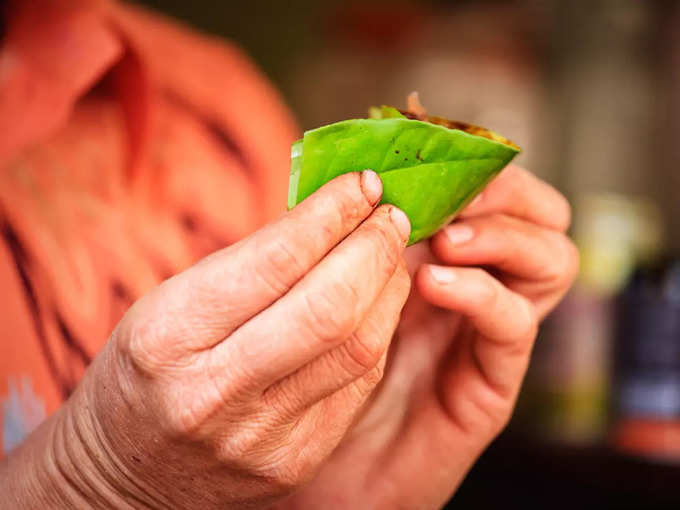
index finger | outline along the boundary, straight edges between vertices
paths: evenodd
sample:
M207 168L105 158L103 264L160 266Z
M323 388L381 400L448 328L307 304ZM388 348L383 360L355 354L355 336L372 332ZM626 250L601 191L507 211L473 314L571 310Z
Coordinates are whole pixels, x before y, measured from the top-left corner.
M519 218L544 227L562 232L566 231L569 227L571 215L569 204L564 196L552 186L538 178L528 171L516 165L508 165L460 215L461 218L500 213Z
M152 295L147 303L146 317L157 317L162 321L170 310L174 318L173 331L185 339L184 345L198 350L211 347L233 332L238 326L269 306L284 294L329 252L368 217L378 202L382 193L381 181L375 172L367 170L342 175L328 183L279 219L234 245L210 255L194 266L165 282Z

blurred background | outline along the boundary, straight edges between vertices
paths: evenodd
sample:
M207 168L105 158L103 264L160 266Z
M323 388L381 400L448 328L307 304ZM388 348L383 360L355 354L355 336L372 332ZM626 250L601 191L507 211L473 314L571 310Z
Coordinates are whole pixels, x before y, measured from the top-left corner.
M573 235L582 254L581 276L569 296L543 326L517 411L507 431L487 450L449 505L456 508L544 507L559 508L680 508L680 263L676 257L680 250L680 2L659 0L525 1L314 1L310 0L231 2L146 0L142 2L202 29L229 38L245 49L278 87L305 129L351 117L364 117L370 104L404 105L406 93L415 90L432 113L488 127L510 138L524 150L517 160L567 194L574 207Z

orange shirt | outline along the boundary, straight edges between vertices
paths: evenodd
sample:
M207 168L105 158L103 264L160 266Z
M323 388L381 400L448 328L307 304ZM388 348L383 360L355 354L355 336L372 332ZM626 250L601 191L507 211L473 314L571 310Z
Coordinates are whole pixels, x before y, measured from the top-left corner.
M0 397L0 456L13 448L70 394L86 367L130 304L153 286L207 254L242 237L284 210L290 146L298 130L274 91L239 50L219 40L194 33L169 20L134 7L98 0L17 0L6 6L0 56Z

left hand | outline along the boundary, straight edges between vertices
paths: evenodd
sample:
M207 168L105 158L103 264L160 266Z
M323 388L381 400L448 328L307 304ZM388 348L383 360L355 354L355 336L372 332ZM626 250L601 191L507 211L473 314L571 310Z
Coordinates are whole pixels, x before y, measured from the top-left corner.
M570 286L578 270L577 250L565 234L571 218L568 203L555 189L517 166L509 166L456 221L425 243L410 247L406 254L415 282L389 353L384 378L357 421L310 486L283 503L283 507L316 508L322 500L324 508L403 509L439 508L450 498L476 459L509 420L528 364L539 321L557 304Z

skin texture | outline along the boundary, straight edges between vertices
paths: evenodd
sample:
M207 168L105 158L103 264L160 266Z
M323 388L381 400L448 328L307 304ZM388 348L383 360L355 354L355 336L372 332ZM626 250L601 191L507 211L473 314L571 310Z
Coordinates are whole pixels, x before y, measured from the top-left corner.
M450 498L475 460L509 420L525 373L539 321L553 308L569 288L578 270L578 253L564 233L570 222L570 206L556 190L513 164L504 170L447 230L441 231L429 242L410 247L405 255L415 280L391 349L384 377L361 416L322 469L314 483L281 504L279 508L314 508L314 502L324 501L324 508L423 509L439 508Z
M577 266L575 250L563 233L569 222L569 208L559 193L518 167L509 167L458 220L449 235L442 231L428 243L404 249L410 232L407 218L394 206L378 206L382 188L374 172L346 174L332 181L274 223L165 282L134 305L119 324L72 398L0 466L0 507L197 508L320 508L393 508L438 508L450 496L476 458L507 422L524 374L539 321L571 285Z

